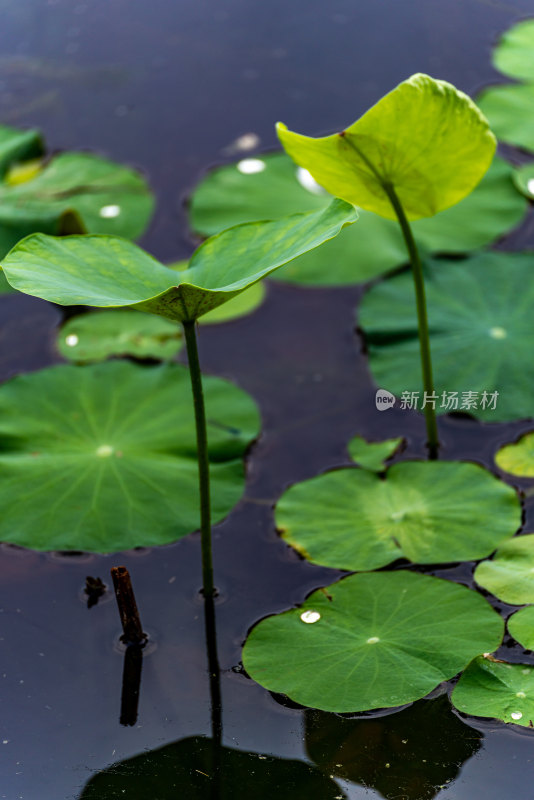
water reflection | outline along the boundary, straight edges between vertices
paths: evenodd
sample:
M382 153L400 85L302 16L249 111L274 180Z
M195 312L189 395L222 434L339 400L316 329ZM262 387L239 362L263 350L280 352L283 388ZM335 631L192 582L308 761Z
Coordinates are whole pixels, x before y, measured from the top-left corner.
M213 795L212 770L213 740L203 737L189 737L162 747L116 763L95 775L84 787L78 800L113 800L126 797L130 800L176 800L181 797L191 800L271 800L309 800L316 798L323 800L346 800L346 796L335 782L318 769L303 762L221 747L220 752L220 783L217 795Z
M462 723L451 710L448 697L442 696L433 700L423 700L400 712L382 717L352 719L322 712L306 711L306 745L309 756L319 766L333 775L376 790L387 800L430 800L457 777L464 763L480 749L483 735Z

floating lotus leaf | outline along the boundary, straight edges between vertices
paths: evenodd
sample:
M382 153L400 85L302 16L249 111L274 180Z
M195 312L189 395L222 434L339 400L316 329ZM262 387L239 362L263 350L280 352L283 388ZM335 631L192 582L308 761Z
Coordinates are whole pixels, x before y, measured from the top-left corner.
M213 780L213 746L209 739L202 737L190 737L118 762L95 774L84 787L79 800L115 800L124 796L129 800L176 800L180 797L192 800L270 800L277 796L290 797L294 800L309 800L314 797L323 800L345 800L346 796L333 781L314 767L299 761L222 747L219 754L220 774L218 779Z
M534 432L525 434L515 443L506 445L499 449L495 457L495 461L498 467L507 473L522 477L530 478L534 477Z
M0 387L0 540L40 550L81 550L105 552L170 543L199 528L198 477L195 430L188 368L176 365L142 367L128 362L114 361L87 367L59 366L16 378ZM259 418L256 406L247 394L225 381L207 376L204 380L207 408L213 520L221 520L240 498L244 487L243 453L258 433Z
M384 462L391 458L398 449L403 441L402 437L395 438L378 442L370 442L359 436L354 436L350 441L348 445L348 450L351 457L362 467L376 472L380 472L384 470L385 466Z
M241 166L250 163L250 159L215 169L198 185L191 199L190 212L191 224L195 231L203 235L211 235L233 225L258 219L276 219L285 214L321 209L329 203L332 197L319 187L307 172L297 167L285 153L272 153L253 159L257 171L243 172ZM513 168L497 156L488 171L474 191L457 205L433 217L419 220L413 223L414 234L421 248L436 252L459 253L477 249L492 242L517 225L526 212L527 204L518 194L512 182ZM369 280L405 263L407 258L401 232L397 223L361 209L358 225L348 227L318 250L312 251L289 263L276 276L276 280L313 285L344 285Z
M103 310L76 316L70 319L61 328L58 335L58 350L65 359L77 363L83 363L101 361L113 356L131 356L142 359L146 358L169 360L175 357L183 346L183 333L180 325L170 320L126 308L122 309ZM243 316L253 310L262 301L265 291L263 285L259 283L254 285L228 302L201 317L201 324L215 324Z
M453 782L466 761L477 753L481 746L482 735L463 723L452 711L447 696L442 696L433 700L422 700L394 714L363 719L354 719L316 711L305 714L305 740L308 755L325 773L375 790L386 800L429 800L437 795L445 785Z
M0 257L4 256L19 240L34 232L51 234L88 232L113 234L135 239L143 232L153 212L154 199L145 179L136 171L88 153L62 153L42 162L35 159L43 155L44 145L37 131L22 132L0 125ZM6 290L3 281L0 291Z
M454 705L461 712L475 716L496 718L508 723L513 723L526 727L532 727L534 723L534 667L522 664L511 664L480 657L474 660L463 674L453 692L451 698Z
M431 349L434 368L437 414L459 409L486 421L497 422L534 416L534 362L532 358L534 293L534 254L523 253L486 252L464 261L440 260L426 265L426 287ZM359 311L359 323L366 337L372 374L377 385L401 398L404 392L419 392L417 408L421 409L422 398L416 311L412 275L397 275L373 288L363 298Z
M506 542L500 547L492 560L484 561L476 567L474 576L477 583L503 601L510 604L519 605L530 603L534 603L534 534L517 536Z
M291 132L280 122L276 128L283 147L297 164L309 171L318 183L333 195L389 219L397 219L386 189L393 186L409 220L431 216L458 203L474 189L490 166L495 150L496 142L487 121L472 100L449 83L418 73L399 85L344 131L333 135L316 139Z
M44 150L44 145L40 133L36 130L30 130L22 131L4 125L0 125L0 177L4 178L9 171L11 166L25 161L29 161L41 156Z
M534 606L528 606L521 609L508 618L507 623L508 630L511 636L524 648L528 650L534 650Z
M316 564L351 571L376 569L403 557L418 563L438 563L479 559L487 556L517 531L521 524L521 506L516 492L478 465L458 462L405 461L393 465L387 471L385 480L366 470L352 468L335 470L292 486L282 497L276 506L276 524L283 538L307 559Z
M193 320L223 304L282 265L338 234L343 227L355 221L357 215L353 207L340 200L335 200L325 209L316 213L299 214L276 221L236 226L204 242L193 254L187 270L180 272L165 267L142 250L126 240L108 236L75 236L56 238L38 234L28 237L17 245L2 263L8 282L16 289L63 305L81 304L102 307L132 306L180 321Z
M534 163L530 163L518 168L514 171L514 182L518 189L530 200L534 200Z
M301 607L264 619L253 628L244 646L243 661L246 671L253 679L272 692L283 693L300 704L327 711L352 712L401 705L419 699L459 672L478 654L494 650L500 644L504 622L479 594L457 584L413 573L400 572L360 574L349 577L311 595Z
M68 320L59 331L57 345L62 356L68 360L77 363L83 363L101 361L113 356L123 356L127 355L142 359L147 358L171 360L183 346L183 336L181 325L154 315L128 309L117 310L104 310L76 316Z
M483 91L477 99L479 106L488 119L493 130L500 141L516 145L527 150L534 150L534 84L512 84L494 86Z
M496 69L508 76L529 81L534 81L534 20L530 19L516 24L502 34L493 53L493 62Z

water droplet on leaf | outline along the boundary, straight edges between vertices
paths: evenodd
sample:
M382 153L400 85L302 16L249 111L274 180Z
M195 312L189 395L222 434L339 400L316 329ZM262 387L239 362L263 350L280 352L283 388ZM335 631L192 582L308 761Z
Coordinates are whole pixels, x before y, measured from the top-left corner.
M309 624L317 622L321 617L320 613L312 610L309 610L304 612L300 616L301 621Z

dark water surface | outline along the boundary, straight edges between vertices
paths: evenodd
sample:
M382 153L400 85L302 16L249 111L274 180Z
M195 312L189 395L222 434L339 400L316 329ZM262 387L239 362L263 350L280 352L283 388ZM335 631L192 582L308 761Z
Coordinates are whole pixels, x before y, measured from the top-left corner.
M235 156L232 143L245 133L256 133L263 148L275 146L273 123L279 118L299 130L316 133L345 126L399 81L419 70L449 80L469 93L498 78L488 61L495 34L534 9L530 1L434 0L229 1L201 0L47 0L1 0L0 53L0 123L41 127L51 148L89 148L146 169L157 193L160 208L142 244L162 260L188 256L193 246L186 227L183 196L209 164ZM246 497L215 531L214 554L218 597L217 616L223 699L224 765L244 797L323 798L418 800L435 797L451 800L532 800L534 780L534 733L511 726L471 718L468 725L451 712L445 697L423 701L399 713L361 720L307 711L280 702L236 670L246 632L259 618L301 602L311 590L335 580L341 573L304 563L276 537L271 507L288 485L348 461L345 445L355 432L374 438L404 435L409 441L403 457L424 455L424 424L419 415L398 410L378 413L361 343L354 333L354 311L360 289L306 290L271 283L266 303L252 317L200 331L201 360L205 371L233 379L255 397L263 413L263 434L250 453ZM210 735L210 709L202 615L199 536L193 535L172 546L105 557L42 554L0 546L0 797L9 800L64 800L79 798L87 782L110 764L142 754L167 778L150 794L137 794L124 765L116 770L112 791L99 799L209 797L196 769L197 794L187 794L182 782L193 770L190 755L203 749L196 737ZM86 575L100 576L109 585L109 568L123 562L131 571L144 624L154 644L144 656L138 722L130 728L119 725L123 654L118 644L119 620L109 594L88 610L83 591ZM0 380L59 361L53 344L60 313L47 303L20 296L0 297ZM470 419L440 420L444 458L465 458L490 465L496 448L533 424L483 426ZM531 217L514 241L533 246ZM470 582L471 566L437 572ZM510 660L532 660L519 649L504 648ZM533 500L527 501L527 530L534 528ZM297 764L279 759L319 765L313 773Z

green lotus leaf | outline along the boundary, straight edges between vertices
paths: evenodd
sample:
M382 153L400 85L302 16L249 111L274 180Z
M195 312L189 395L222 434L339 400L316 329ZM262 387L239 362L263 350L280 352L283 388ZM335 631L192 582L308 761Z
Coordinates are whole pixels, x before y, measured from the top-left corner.
M507 723L513 723L530 728L534 723L534 667L521 664L511 664L478 656L469 666L460 679L451 696L453 704L459 711L475 716L495 718Z
M118 235L133 239L143 232L153 212L154 198L144 178L136 171L88 153L61 153L37 169L33 160L17 167L20 157L30 157L42 151L42 143L36 132L21 133L0 127L0 175L4 176L0 184L0 257L4 256L15 244L27 235L37 232L49 234L79 233L88 232Z
M113 356L130 356L141 359L149 358L163 360L173 359L183 346L183 336L181 326L171 320L127 308L104 310L78 315L68 320L61 328L58 334L57 346L60 353L64 358L75 363L84 363L101 361ZM215 324L231 320L248 314L261 303L265 294L265 289L262 283L257 283L228 302L201 317L200 324Z
M500 547L492 560L484 561L477 566L474 575L476 582L504 602L515 605L521 605L534 602L534 534L517 536L506 542Z
M1 265L10 284L18 290L64 305L81 304L100 307L132 306L180 321L193 320L224 303L290 260L336 235L345 225L354 222L357 217L354 207L335 199L325 210L308 214L298 214L278 221L253 223L234 227L204 242L193 254L187 270L179 273L164 266L130 242L116 237L92 235L56 238L37 234L26 238L13 249Z
M477 654L493 651L501 642L504 622L481 596L465 587L450 582L413 573L398 571L389 573L361 574L350 576L322 590L315 591L301 607L264 619L252 629L243 649L243 663L248 674L268 690L284 694L300 704L327 711L352 712L401 705L422 698L442 682L456 676Z
M262 303L265 297L266 291L263 282L257 282L227 302L202 316L199 320L200 324L217 324L239 318L248 315L258 308ZM167 265L171 269L181 272L185 271L189 265L189 260L184 260Z
M508 630L511 636L524 648L528 650L534 650L534 606L528 606L514 613L507 621Z
M280 122L277 127L279 137L284 148L297 164L309 171L318 183L333 195L389 219L397 219L388 195L388 187L393 187L409 219L428 217L456 204L472 191L489 168L495 151L496 142L487 121L471 99L450 84L422 74L416 74L396 87L353 124L340 133L316 139L291 132Z
M374 790L387 800L430 800L457 777L464 763L480 749L483 736L462 722L452 710L446 695L432 700L422 700L396 713L364 719L354 719L316 711L305 714L305 739L308 756L326 773Z
M531 417L534 413L532 386L534 382L534 363L532 359L532 309L534 305L534 253L487 252L463 261L440 260L426 264L426 287L431 349L434 371L436 412L463 411L483 420L494 422ZM417 393L417 408L421 410L422 398L416 311L412 275L397 275L372 288L364 297L359 309L359 322L367 342L371 370L376 384L401 398L400 408L410 407L409 394Z
M517 442L505 445L498 450L495 457L495 461L498 467L507 473L521 477L530 478L534 477L534 431L523 435Z
M198 473L194 417L188 368L176 365L142 367L128 362L114 361L92 366L59 366L15 378L0 387L0 540L39 550L78 550L108 552L172 542L199 528ZM213 518L222 520L240 498L244 487L243 453L258 433L259 418L256 406L247 394L225 381L207 376L204 380L207 410Z
M209 778L213 775L212 759L213 749L211 741L203 737L190 737L115 763L91 777L81 793L79 800L112 800L124 796L129 800L176 800L181 797L191 800L271 800L283 790L283 795L298 800L317 798L324 800L345 800L346 796L334 782L316 768L301 761L286 759L223 747L219 748L220 773L218 782Z
M4 125L0 125L0 177L4 178L11 166L40 157L44 151L44 145L40 133L36 130L30 130L22 131Z
M395 438L378 442L370 442L359 436L354 436L350 441L348 445L348 450L352 459L362 467L371 471L380 472L384 470L385 466L384 462L391 458L399 448L403 441L403 437Z
M332 197L319 187L307 172L297 167L285 153L272 153L253 159L255 172L240 171L240 166L249 164L250 159L215 169L197 186L191 198L190 215L193 230L203 235L211 235L233 225L258 219L276 219L285 214L316 210L327 205ZM519 224L528 206L515 189L512 181L513 167L496 156L487 173L471 194L455 206L431 218L420 219L413 223L413 230L420 247L430 252L462 253L477 249L491 243ZM318 250L311 251L288 264L275 276L277 280L309 285L344 285L369 280L405 263L407 258L399 224L360 209L358 225L348 227Z
M479 559L487 556L517 531L521 524L521 506L516 492L479 465L457 462L402 461L388 468L385 480L366 470L348 468L335 470L295 485L285 492L276 507L276 524L284 540L312 563L352 571L377 569L403 557L418 563L438 563Z
M534 163L531 162L515 169L513 177L516 186L522 194L523 194L530 200L534 200Z
M183 344L183 335L181 327L177 323L153 315L127 309L103 310L76 316L70 319L61 328L58 334L57 344L59 352L65 359L77 363L84 363L101 361L113 356L131 356L142 359L147 358L170 360L179 352Z
M516 145L527 150L534 150L534 84L512 84L494 86L483 91L477 99L479 106L488 119L493 130L500 141Z
M514 78L530 81L534 81L534 20L530 19L516 24L502 34L493 53L493 63L497 70L504 74Z

